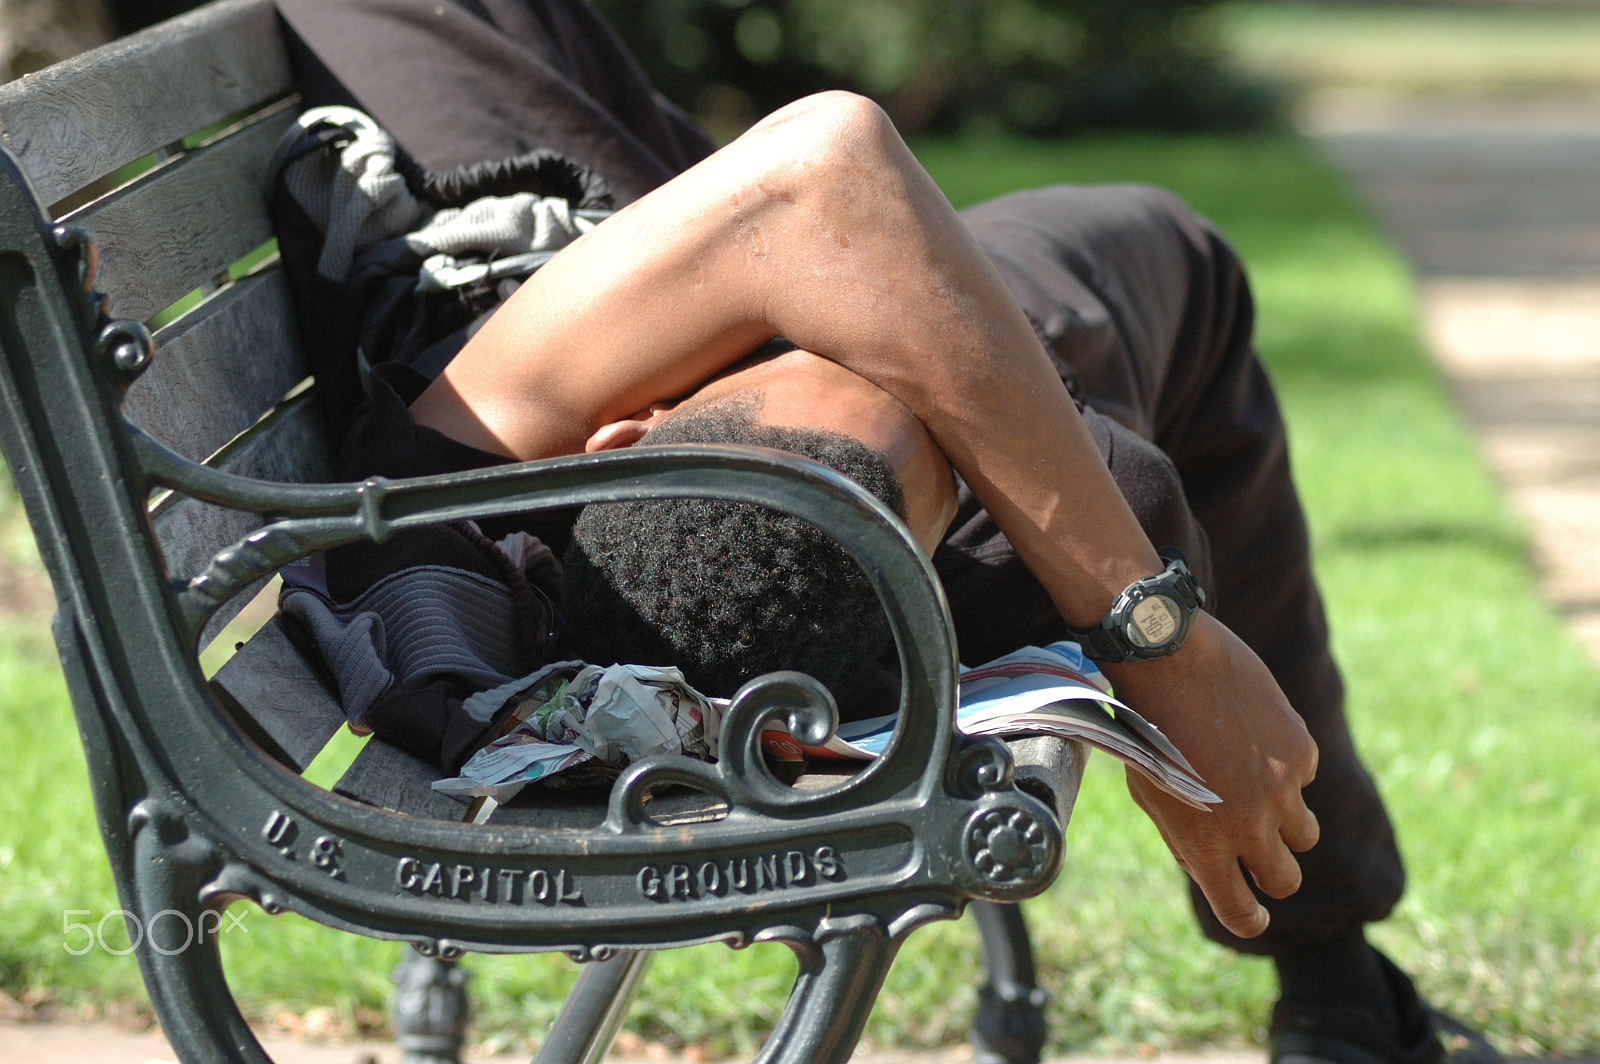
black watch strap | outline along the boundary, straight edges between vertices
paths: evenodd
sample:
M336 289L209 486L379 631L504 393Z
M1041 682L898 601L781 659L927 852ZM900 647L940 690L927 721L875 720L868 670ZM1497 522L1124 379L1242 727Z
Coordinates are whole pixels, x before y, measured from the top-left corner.
M1162 547L1158 553L1168 564L1162 573L1136 581L1121 593L1104 619L1095 627L1083 629L1068 627L1068 634L1081 645L1086 656L1097 661L1119 662L1150 660L1176 652L1187 637L1195 615L1204 602L1204 592L1190 574L1185 557L1177 547ZM1171 637L1157 646L1139 645L1125 632L1134 609L1143 599L1158 595L1173 602L1178 611L1176 628Z
M1099 626L1087 629L1074 629L1069 626L1069 635L1082 646L1085 656L1095 661L1124 661L1137 659L1130 655L1127 641L1113 634L1111 629Z

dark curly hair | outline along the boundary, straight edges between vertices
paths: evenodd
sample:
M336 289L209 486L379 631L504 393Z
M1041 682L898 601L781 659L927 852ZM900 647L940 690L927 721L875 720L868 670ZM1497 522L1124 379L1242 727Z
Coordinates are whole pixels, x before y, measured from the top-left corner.
M578 518L564 561L563 611L573 651L590 663L677 664L692 685L710 695L729 696L748 679L774 669L799 668L837 692L884 653L890 636L880 603L860 568L842 547L812 524L756 505L699 499L677 499L588 506ZM854 438L839 433L755 424L760 396L746 393L665 419L640 446L693 442L750 444L790 451L827 465L860 484L903 517L903 486L885 458Z

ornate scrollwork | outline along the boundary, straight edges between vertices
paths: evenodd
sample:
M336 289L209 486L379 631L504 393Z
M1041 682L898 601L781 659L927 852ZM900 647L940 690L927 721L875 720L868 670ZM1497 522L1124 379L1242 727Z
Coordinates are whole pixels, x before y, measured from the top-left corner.
M305 552L307 548L300 538L281 526L266 526L218 552L204 570L189 581L184 594L197 605L213 608L239 592L263 574L272 572Z
M77 257L78 285L84 300L84 320L86 324L92 324L105 315L107 300L105 294L94 290L99 267L98 247L92 232L88 227L80 225L57 225L52 230L51 234L58 247Z
M1003 741L991 736L963 739L963 747L953 760L950 778L953 790L968 798L1008 786L1013 781L1014 761Z
M217 873L199 889L199 900L205 904L222 903L231 898L242 897L255 901L268 915L278 915L290 910L292 906L292 897L248 864L234 859L225 862Z
M93 232L85 225L57 225L52 230L52 235L58 247L66 251L76 253L78 257L80 290L86 295L92 291L98 273L99 263L98 247Z
M233 898L248 898L272 916L291 909L292 897L249 864L226 855L213 840L195 831L182 811L170 802L159 798L145 798L132 808L128 817L130 836L140 847L158 847L163 865L193 869L198 873L199 884L193 899L204 907L221 907Z
M460 960L468 950L463 944L447 938L434 938L420 937L407 939L414 950L425 957L448 961Z
M956 919L961 913L960 907L947 901L932 901L919 904L903 911L888 924L888 931L891 938L900 938L917 928L934 921Z
M658 757L639 762L624 772L612 789L609 822L615 831L638 830L648 822L644 812L644 798L652 788L670 783L688 786L720 797L732 806L760 809L800 806L816 796L796 791L776 778L763 756L761 736L768 723L781 717L790 734L803 745L820 746L835 734L839 713L831 694L818 681L800 672L778 671L751 680L737 691L723 720L720 739L720 761L710 764L681 757Z
M100 330L95 339L95 351L101 357L107 359L119 375L124 387L138 377L153 361L156 351L153 336L141 322L125 319L119 319L107 323Z

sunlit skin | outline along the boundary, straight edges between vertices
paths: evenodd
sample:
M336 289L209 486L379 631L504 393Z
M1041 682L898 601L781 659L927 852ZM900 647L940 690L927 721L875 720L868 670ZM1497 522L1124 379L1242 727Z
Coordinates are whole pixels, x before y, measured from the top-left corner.
M681 402L659 402L624 419L604 425L586 441L585 450L591 452L629 446L644 438L648 431L664 419L740 393L755 397L755 420L774 427L806 428L850 435L883 456L899 478L905 493L906 523L923 549L931 555L955 514L956 498L951 466L924 427L903 403L854 373L820 356L797 350L769 357L746 359L706 382Z
M513 458L531 459L632 444L673 408L731 390L759 390L761 421L840 430L886 453L905 481L912 530L926 549L935 545L952 510L948 466L957 469L1071 625L1095 624L1124 586L1162 568L1027 319L959 219L875 104L832 92L784 108L707 160L626 208L563 251L510 298L411 408L418 420L468 444ZM1167 659L1106 667L1120 694L1171 736L1224 801L1213 813L1192 810L1130 774L1130 789L1227 928L1245 938L1264 932L1268 921L1239 864L1270 897L1288 896L1301 884L1295 853L1312 847L1319 831L1300 791L1315 775L1317 749L1262 662L1221 623L1203 613L1182 650ZM740 364L775 336L786 338L802 351Z

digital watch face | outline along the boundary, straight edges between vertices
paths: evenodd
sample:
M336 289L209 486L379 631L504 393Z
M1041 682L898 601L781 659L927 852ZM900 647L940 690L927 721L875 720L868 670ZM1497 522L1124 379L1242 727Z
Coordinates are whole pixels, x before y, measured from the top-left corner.
M1133 644L1145 649L1161 647L1170 641L1180 629L1182 617L1180 604L1163 595L1153 594L1146 596L1134 605L1128 614L1129 622L1124 631Z

